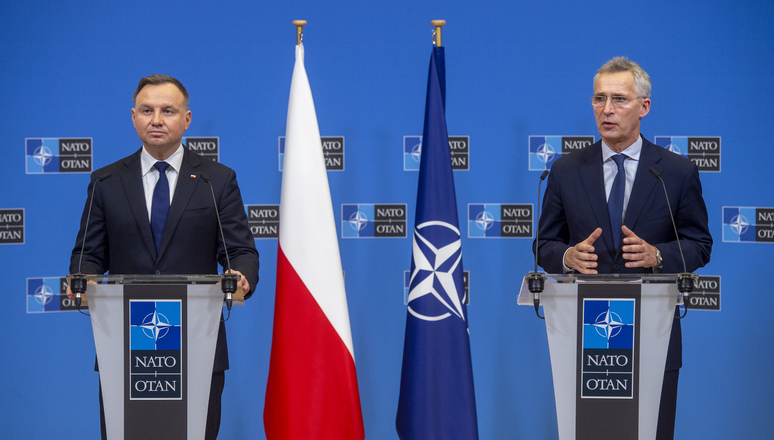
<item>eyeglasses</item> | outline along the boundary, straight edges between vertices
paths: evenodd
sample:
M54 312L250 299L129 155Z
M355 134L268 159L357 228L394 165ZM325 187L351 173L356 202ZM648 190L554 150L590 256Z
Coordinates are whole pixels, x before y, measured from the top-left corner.
M609 97L602 95L591 96L591 102L594 107L604 107L607 103L609 99L613 107L619 108L628 106L631 101L635 99L643 99L642 97L638 97L632 98L624 96L615 96Z

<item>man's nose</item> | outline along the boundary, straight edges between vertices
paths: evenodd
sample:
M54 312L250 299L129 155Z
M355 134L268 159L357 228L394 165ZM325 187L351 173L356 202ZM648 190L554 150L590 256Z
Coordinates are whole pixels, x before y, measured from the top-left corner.
M163 124L163 119L162 115L160 111L156 111L158 112L154 112L152 117L151 122L154 125L159 125Z

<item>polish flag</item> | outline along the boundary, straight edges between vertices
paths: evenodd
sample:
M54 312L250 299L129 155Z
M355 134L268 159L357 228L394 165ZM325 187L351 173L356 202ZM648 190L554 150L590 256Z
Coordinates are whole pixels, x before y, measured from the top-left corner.
M310 87L304 66L304 48L300 43L296 48L296 57L291 85L287 121L281 194L276 291L272 347L264 413L265 432L268 440L321 439L343 440L364 438L364 432L345 289L332 205L317 120Z

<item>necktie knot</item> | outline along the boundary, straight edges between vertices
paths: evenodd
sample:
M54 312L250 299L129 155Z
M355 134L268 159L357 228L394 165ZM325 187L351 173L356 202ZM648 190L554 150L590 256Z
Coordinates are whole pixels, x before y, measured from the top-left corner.
M627 157L626 155L622 154L617 154L612 156L612 158L616 164L619 172L623 171L623 166L624 162Z
M163 161L159 161L154 164L154 168L156 168L162 174L166 172L170 165L169 163Z

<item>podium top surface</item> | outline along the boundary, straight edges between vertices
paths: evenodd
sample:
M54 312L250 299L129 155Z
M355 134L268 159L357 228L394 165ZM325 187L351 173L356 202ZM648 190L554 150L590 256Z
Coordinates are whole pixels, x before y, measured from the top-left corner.
M545 274L548 282L571 283L599 282L603 283L616 282L627 283L625 282L642 283L675 283L678 279L678 274L649 274L645 273L635 274L596 274L590 275L568 273L564 274Z
M93 284L102 285L107 284L130 285L213 285L221 283L222 279L222 275L216 274L200 275L188 274L172 274L162 275L140 274L103 274L101 275L83 275L88 284ZM245 292L242 290L241 283L237 283L237 289L233 296L233 305L244 305L245 297ZM70 284L72 275L67 276L68 283ZM241 279L241 275L237 275L237 280Z
M186 274L167 274L163 275L141 274L104 274L102 275L84 275L87 281L99 284L216 284L221 282L221 275L217 274L200 275ZM67 275L68 281L72 275Z
M637 274L599 274L587 275L570 273L562 274L542 274L545 278L546 283L566 284L597 283L628 283L651 284L676 284L680 274L649 274L645 273ZM527 277L531 274L527 274L522 281L518 295L517 303L520 305L533 305L533 295L528 288ZM678 304L682 304L682 299L680 299Z

